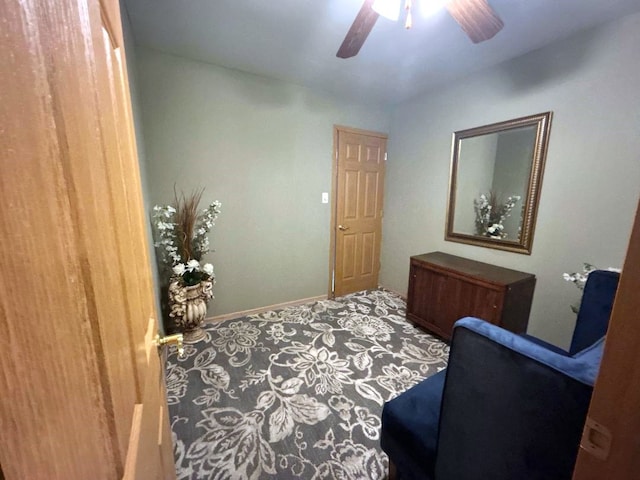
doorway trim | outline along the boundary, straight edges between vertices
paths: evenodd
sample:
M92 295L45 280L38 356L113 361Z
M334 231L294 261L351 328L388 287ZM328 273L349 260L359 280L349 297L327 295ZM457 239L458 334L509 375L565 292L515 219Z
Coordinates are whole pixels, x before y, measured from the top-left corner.
M333 124L333 133L332 166L330 205L331 210L330 221L330 241L329 264L328 293L327 295L329 299L335 298L335 275L336 253L336 237L337 197L338 191L337 187L338 165L338 144L339 132L352 133L381 138L388 140L388 134L380 132Z

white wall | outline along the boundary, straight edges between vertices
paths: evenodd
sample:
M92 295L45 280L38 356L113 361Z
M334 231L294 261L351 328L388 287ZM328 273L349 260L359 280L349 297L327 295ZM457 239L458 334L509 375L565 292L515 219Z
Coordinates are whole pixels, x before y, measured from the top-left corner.
M222 202L222 212L209 238L216 252L209 256L216 270L215 299L208 308L211 316L326 294L328 282L330 205L321 203L321 193L331 190L333 125L337 124L385 132L388 128L388 115L380 108L355 104L335 99L299 86L176 57L140 47L137 51L139 91L142 105L147 167L152 204L172 202L174 184L187 192L196 187L206 187L202 205L216 199Z
M409 262L409 256L437 250L532 273L537 276L537 285L528 332L561 345L567 345L575 318L568 307L578 297L578 291L562 279L562 273L576 271L585 260L601 267L622 266L640 187L640 13L573 37L399 105L392 113L387 170L381 284L406 293ZM528 256L444 241L444 233L451 137L453 131L479 126L550 110L554 113L532 255Z

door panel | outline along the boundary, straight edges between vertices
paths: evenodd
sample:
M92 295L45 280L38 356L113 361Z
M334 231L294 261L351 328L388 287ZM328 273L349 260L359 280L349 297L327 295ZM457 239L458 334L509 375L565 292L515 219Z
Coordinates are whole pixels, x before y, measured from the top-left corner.
M351 260L354 259L356 255L356 249L357 239L356 235L350 234L343 235L342 260L343 269L342 274L342 279L351 280L356 277L355 262Z
M2 248L0 259L0 349L0 389L2 393L0 463L6 478L45 478L50 479L119 478L124 474L126 457L131 457L129 441L135 421L149 411L157 425L136 450L138 459L146 446L156 454L144 454L165 478L175 477L174 465L160 465L159 437L168 438L158 422L166 422L161 363L150 339L156 328L146 329L150 319L156 318L137 159L134 145L118 2L94 0L7 0L0 11L3 34L0 40L0 53L6 61L0 73L0 94L0 163L0 200L6 208L0 209ZM147 390L153 393L151 409L142 408Z
M348 220L353 220L357 219L358 196L359 174L358 170L345 170L344 177L344 197L343 220L350 219Z
M105 164L105 177L109 187L108 194L104 197L111 206L114 218L111 223L116 240L114 251L118 253L115 261L119 263L120 288L123 292L128 321L126 327L128 335L132 338L140 339L144 337L146 324L153 311L152 305L145 304L146 286L144 271L139 264L138 258L146 248L138 243L136 227L132 212L143 207L130 196L135 190L133 184L127 189L128 173L138 169L131 161L132 154L126 146L126 137L120 127L128 121L120 106L123 100L119 94L121 82L119 60L116 54L119 50L116 35L110 21L104 16L108 9L103 8L98 18L99 23L93 27L100 35L93 35L96 42L96 67L98 74L101 129L103 135L107 160ZM130 342L131 354L137 365L144 365L145 359L135 342ZM139 398L144 380L143 369L135 368L137 398ZM128 424L124 433L125 445L129 437ZM129 409L134 407L129 403Z
M384 161L386 149L386 136L379 134L340 128L336 129L337 162L335 188L335 218L333 235L335 250L332 273L335 280L332 293L338 296L353 292L377 287L380 264L380 250L382 223L382 210L384 175Z
M118 13L118 3L113 0L100 0L101 11L99 29L102 35L102 50L96 49L96 62L101 82L100 94L102 119L105 132L105 143L115 146L109 158L107 175L110 181L112 201L118 214L119 223L117 228L119 259L123 275L122 284L126 291L131 314L126 329L132 339L132 362L137 373L137 402L127 404L134 412L139 424L131 420L120 422L126 429L126 478L136 479L159 478L170 478L175 476L171 445L166 439L170 438L164 388L164 376L154 339L157 332L155 305L149 271L149 264L137 154L135 150L134 133L124 58L123 40L119 19L111 16ZM170 461L163 466L163 461Z
M169 471L166 475L163 469L165 464L173 465L172 449L158 448L158 445L171 445L171 437L168 425L168 412L164 401L165 395L163 373L160 360L165 358L159 356L155 340L157 329L155 322L152 318L149 323L145 340L145 355L147 360L146 371L146 380L141 403L135 405L134 414L129 441L129 448L123 480L162 479L172 478ZM158 385L161 385L162 396L158 396Z
M374 219L382 207L378 203L379 198L378 189L379 172L364 172L365 182L364 180L365 190L363 197L363 210L362 214L363 218Z
M376 241L376 237L375 233L370 232L362 234L361 262L360 276L370 276L374 274L376 270L375 245Z

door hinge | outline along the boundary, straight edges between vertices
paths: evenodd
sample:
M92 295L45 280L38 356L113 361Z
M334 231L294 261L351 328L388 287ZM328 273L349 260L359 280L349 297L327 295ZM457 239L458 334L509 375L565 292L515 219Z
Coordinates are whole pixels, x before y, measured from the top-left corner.
M331 297L332 299L335 298L335 264L331 275Z
M387 152L385 152L384 159L385 163L387 160Z
M600 460L604 460L608 457L612 441L612 435L609 429L602 425L594 421L591 417L587 417L584 428L582 438L580 443L580 447Z

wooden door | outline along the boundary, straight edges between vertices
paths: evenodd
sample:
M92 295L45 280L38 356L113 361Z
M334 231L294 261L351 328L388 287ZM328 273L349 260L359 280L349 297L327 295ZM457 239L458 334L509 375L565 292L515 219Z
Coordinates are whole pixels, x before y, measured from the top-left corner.
M640 477L640 320L640 252L640 207L639 203L627 253L612 313L599 374L596 382L574 474L573 480L634 480Z
M0 12L0 58L4 59L0 75L0 202L0 248L0 389L2 396L0 414L0 463L6 479L56 479L175 478L168 433L166 406L162 390L162 369L153 339L157 328L138 165L134 141L118 3L112 0L4 0Z
M332 265L334 282L332 292L336 296L367 289L377 288L380 265L380 252L382 225L384 177L386 153L386 135L339 127L334 130L337 156L335 172L334 199L335 214L332 226L335 248Z

